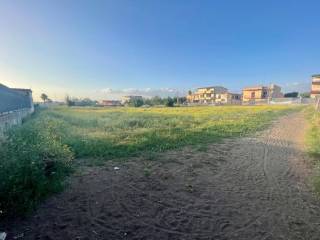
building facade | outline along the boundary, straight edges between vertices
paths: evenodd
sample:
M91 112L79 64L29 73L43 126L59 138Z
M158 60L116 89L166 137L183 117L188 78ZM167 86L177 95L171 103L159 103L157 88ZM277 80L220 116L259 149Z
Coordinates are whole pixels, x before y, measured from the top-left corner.
M278 86L274 84L269 85L271 86L259 86L247 87L243 89L242 93L242 99L243 103L248 103L253 102L251 103L265 102L273 98L281 98L284 96L281 92L281 87Z
M9 88L1 84L0 85L0 113L3 113L15 111L21 109L27 109L31 111L32 113L34 110L34 108L32 96L32 91L29 89L25 89Z
M214 86L210 87L206 87L198 88L194 93L188 94L187 99L188 103L203 104L220 104L225 103L226 105L229 101L229 100L233 98L233 95L230 93L228 93L228 89L224 87L218 86Z
M242 96L241 94L226 92L227 93L217 94L215 102L217 104L221 104L221 105L225 104L240 105L242 101L241 100Z
M121 102L123 104L128 104L130 102L137 100L143 100L143 97L141 96L129 95L131 96L123 96Z
M2 136L5 131L14 125L21 124L22 120L27 116L33 112L34 112L34 108L32 96L32 91L29 89L21 89L9 88L1 84L0 85L0 136Z
M312 77L312 81L311 92L310 97L313 98L320 97L320 74L318 75L313 75Z

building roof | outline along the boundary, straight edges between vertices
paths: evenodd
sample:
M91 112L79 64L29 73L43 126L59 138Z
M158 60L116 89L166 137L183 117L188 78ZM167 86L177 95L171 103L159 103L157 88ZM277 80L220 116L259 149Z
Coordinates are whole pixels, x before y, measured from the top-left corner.
M11 90L24 91L28 92L32 92L32 90L30 89L16 88L10 88Z
M247 87L243 88L244 92L246 90L259 90L264 88L268 88L267 87L262 85L259 85L255 86Z
M316 75L312 75L312 77L320 77L320 74L314 74Z

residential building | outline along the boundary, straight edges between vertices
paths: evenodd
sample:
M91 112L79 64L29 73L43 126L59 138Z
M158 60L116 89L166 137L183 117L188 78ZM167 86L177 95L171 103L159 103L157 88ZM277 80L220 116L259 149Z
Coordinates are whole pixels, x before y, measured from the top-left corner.
M313 75L312 77L312 81L311 92L310 97L313 98L320 97L320 74L318 75Z
M11 127L15 125L21 124L23 119L33 112L34 112L34 107L32 97L32 91L29 89L19 89L9 88L1 84L0 85L0 138L2 138L4 133Z
M32 91L29 89L25 89L9 88L1 84L0 85L0 114L5 112L9 112L18 110L23 109L27 109L31 112L33 112L34 108L32 96Z
M284 95L281 91L281 87L277 85L273 84L272 83L269 87L269 92L268 94L270 98L283 98L284 96Z
M141 96L129 95L131 96L123 96L121 102L122 104L126 104L132 101L139 100L143 100L143 97Z
M100 102L100 106L110 107L111 106L122 106L121 101L117 100L103 100Z
M240 105L242 101L241 102L242 95L237 93L235 93L225 92L227 93L217 94L215 101L216 104L225 104Z
M281 87L278 86L274 84L269 85L271 86L259 86L247 87L243 89L242 99L243 103L248 103L253 102L251 103L265 102L269 100L267 99L277 98L281 98L284 96L281 92Z
M209 87L205 87L197 88L197 90L195 92L188 95L187 98L188 103L208 104L215 104L217 98L221 98L221 94L227 93L228 91L229 90L225 88L220 86L213 86Z
M15 92L20 94L28 100L29 105L32 112L34 111L34 107L32 94L32 90L30 89L14 88L9 88L14 91L15 91Z

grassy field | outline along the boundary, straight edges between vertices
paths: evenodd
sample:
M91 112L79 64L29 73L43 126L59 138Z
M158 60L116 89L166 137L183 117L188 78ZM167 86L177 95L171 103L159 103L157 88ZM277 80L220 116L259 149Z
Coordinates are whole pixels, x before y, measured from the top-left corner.
M62 143L68 145L77 157L99 157L105 159L124 157L135 155L143 151L161 151L177 147L188 144L206 143L213 142L225 137L241 136L260 129L272 119L284 111L288 111L288 108L283 106L265 107L197 107L187 108L183 107L179 108L150 108L146 109L138 108L113 108L109 109L93 108L59 108L41 112L37 118L32 120L37 125L47 128L53 129L56 136L60 138Z
M310 108L306 110L306 113L308 118L310 122L310 128L307 133L307 142L308 150L309 154L313 157L315 170L314 172L313 181L316 192L320 195L320 112L318 112L314 111L314 109L310 107Z
M15 215L33 208L38 202L49 194L63 189L65 176L69 174L74 162L80 162L79 159L86 159L90 163L98 159L100 163L108 159L123 158L137 155L142 153L163 151L187 145L198 145L202 146L209 143L215 142L227 137L236 137L249 134L263 129L274 119L280 115L298 109L294 107L280 106L226 106L224 107L192 107L158 108L73 108L63 107L39 111L21 126L11 130L8 134L8 138L0 147L0 199L0 215Z

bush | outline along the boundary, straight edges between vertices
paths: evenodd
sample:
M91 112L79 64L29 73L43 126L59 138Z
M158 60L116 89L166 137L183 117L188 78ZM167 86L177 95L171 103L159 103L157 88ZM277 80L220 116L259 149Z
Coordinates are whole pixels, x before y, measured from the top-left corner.
M306 112L310 122L310 127L308 132L307 133L307 140L308 152L312 157L314 161L314 163L313 185L316 192L320 195L320 113L315 111L314 108L310 107L307 112Z
M288 92L290 93L285 93L284 96L286 98L294 98L298 97L298 94L300 93L296 92Z
M30 120L23 125L10 131L7 139L0 147L0 217L5 216L17 215L26 212L34 207L38 202L49 194L55 192L62 190L64 185L64 180L71 169L71 162L73 158L73 154L67 146L62 144L58 136L55 135L54 125L49 122L37 122L39 125L33 125L34 121Z
M141 107L144 103L143 99L135 99L129 102L129 106L136 107Z
M174 100L172 98L168 97L165 102L165 105L168 107L173 107L174 105Z

